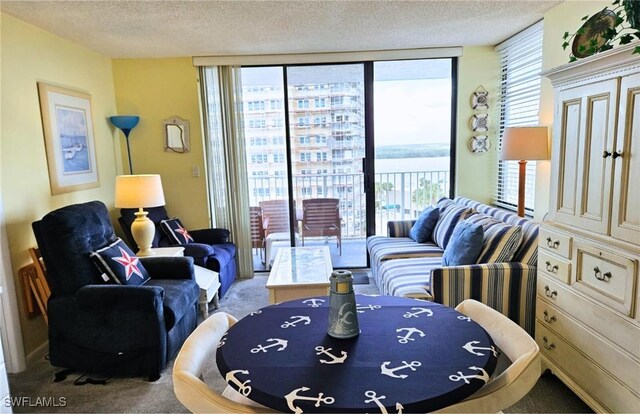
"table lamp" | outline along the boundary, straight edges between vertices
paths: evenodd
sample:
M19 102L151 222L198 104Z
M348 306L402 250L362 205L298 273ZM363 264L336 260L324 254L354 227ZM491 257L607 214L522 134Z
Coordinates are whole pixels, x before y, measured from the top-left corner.
M500 154L500 160L518 160L519 166L518 198L517 213L519 217L524 217L525 206L525 188L526 168L527 160L544 160L549 159L548 140L548 134L547 127L540 126L534 127L507 127L504 132Z
M155 207L164 205L165 203L160 175L154 174L147 174L145 175L126 175L116 176L115 195L115 207L120 208L136 208L140 209L134 213L136 217L131 227L131 233L138 246L138 256L144 256L153 255L154 253L151 249L153 240L155 233L155 225L147 216L148 212L144 211L143 208L148 207Z
M130 116L112 116L109 118L112 124L121 130L125 136L126 143L127 147L128 158L130 170L130 174L133 174L129 142L129 135L131 130L138 124L139 120L139 116Z

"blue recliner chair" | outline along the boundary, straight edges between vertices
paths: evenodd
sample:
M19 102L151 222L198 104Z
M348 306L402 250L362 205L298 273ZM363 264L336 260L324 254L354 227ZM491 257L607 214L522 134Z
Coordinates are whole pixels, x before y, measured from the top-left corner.
M193 259L186 257L139 258L151 278L141 286L106 283L89 255L115 241L116 237L106 206L98 200L86 203L71 205L51 212L32 225L47 271L46 276L52 292L48 302L49 330L49 357L52 365L86 373L128 376L148 376L151 381L159 378L161 370L175 355L184 341L197 325L197 318L199 289L194 280Z
M229 241L230 232L226 229L218 228L208 228L210 229L188 230L193 239L191 243L178 244L185 249L184 254L193 258L195 264L209 269L219 273L220 286L219 297L223 297L237 277L236 252L236 246ZM165 207L144 208L148 213L147 217L154 222L156 229L152 247L167 247L176 245L165 233L161 227L161 221L169 219ZM120 209L121 215L118 220L129 245L137 252L137 245L131 233L131 225L135 219L135 213L138 209Z

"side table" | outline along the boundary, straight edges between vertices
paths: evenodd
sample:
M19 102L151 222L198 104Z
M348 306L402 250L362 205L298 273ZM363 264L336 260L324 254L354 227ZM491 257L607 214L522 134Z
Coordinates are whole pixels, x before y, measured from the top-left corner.
M197 265L194 265L194 270L195 280L200 289L200 293L198 302L203 319L208 318L208 305L212 300L216 309L219 306L218 291L221 285L220 284L218 273ZM184 256L184 247L159 247L150 249L156 254L152 256L144 256L147 257L173 257Z

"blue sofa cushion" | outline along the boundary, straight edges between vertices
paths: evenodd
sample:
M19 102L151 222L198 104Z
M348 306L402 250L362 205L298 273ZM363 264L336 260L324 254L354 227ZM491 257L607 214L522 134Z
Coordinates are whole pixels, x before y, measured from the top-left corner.
M483 226L484 238L483 245L476 263L486 263L507 262L511 261L522 240L523 236L522 227L510 225L483 214L477 214L468 218L467 221Z
M445 250L457 223L462 220L475 213L473 209L465 206L461 206L448 199L442 199L436 204L440 212L439 217L435 226L432 237L434 242L442 249Z
M166 329L171 330L183 317L186 314L193 311L192 305L198 300L199 292L198 286L189 280L171 279L151 279L145 286L156 286L164 288L164 297L162 303Z
M101 273L105 282L112 282L123 285L141 285L147 282L150 278L149 274L140 261L126 244L118 237L114 242L89 254L92 260L98 268Z
M178 218L174 218L172 219L162 220L160 224L163 231L174 245L186 244L194 241L192 236L189 233L184 227Z
M475 263L483 246L483 239L484 233L482 225L473 223L466 220L462 220L456 224L453 232L442 258L442 266L458 266L471 264Z
M409 237L419 243L426 243L431 241L433 230L437 222L439 215L439 209L430 206L423 211L409 232Z
M222 268L226 267L229 262L235 260L236 252L236 246L232 243L224 243L220 244L215 244L215 254L214 256L217 260Z

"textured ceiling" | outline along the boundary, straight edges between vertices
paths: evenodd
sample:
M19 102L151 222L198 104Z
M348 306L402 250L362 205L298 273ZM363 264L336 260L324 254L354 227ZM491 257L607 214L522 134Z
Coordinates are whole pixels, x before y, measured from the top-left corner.
M140 58L216 55L272 54L376 50L456 46L494 45L543 18L543 13L562 1L531 1L527 0L495 1L428 0L418 1L391 0L381 1L320 0L278 1L213 0L201 1L107 1L97 0L75 1L2 1L0 7L1 11L105 55L116 58Z

